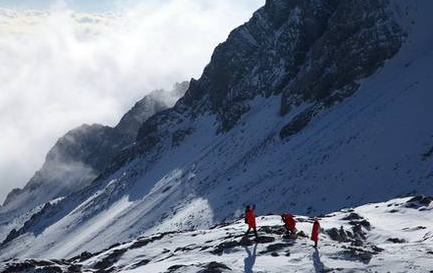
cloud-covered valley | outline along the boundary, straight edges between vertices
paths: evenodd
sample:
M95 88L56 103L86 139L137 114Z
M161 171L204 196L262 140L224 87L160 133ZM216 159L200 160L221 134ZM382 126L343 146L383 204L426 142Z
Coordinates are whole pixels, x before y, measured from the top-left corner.
M168 1L144 1L126 6L118 4L119 8L106 13L85 13L69 9L64 3L59 3L46 10L13 10L0 7L0 203L12 187L21 187L43 163L45 154L58 138L71 129L84 123L98 123L114 125L125 111L149 91L160 88L169 88L176 82L199 77L202 70L209 60L214 47L226 38L230 30L248 20L254 10L263 4L263 0L221 1L203 0L172 0Z

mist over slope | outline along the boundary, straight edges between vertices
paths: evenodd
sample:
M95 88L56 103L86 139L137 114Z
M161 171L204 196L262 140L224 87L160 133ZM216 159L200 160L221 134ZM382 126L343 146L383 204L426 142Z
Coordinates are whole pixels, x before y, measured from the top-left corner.
M160 231L208 228L216 223L240 218L246 203L257 203L257 214L278 213L288 210L295 213L313 215L334 211L343 208L418 193L432 193L432 167L433 128L430 123L433 80L431 38L425 31L433 27L429 12L433 7L431 1L410 2L401 0L383 1L302 1L269 0L264 7L257 11L249 22L233 31L225 42L217 47L201 78L192 81L185 95L171 108L150 117L140 128L135 143L99 177L89 186L45 207L0 247L0 258L21 257L71 257L85 251L97 251L112 244Z
M106 169L113 160L122 153L122 151L134 142L139 129L144 121L154 114L173 106L177 99L182 96L188 87L188 82L176 83L171 91L159 90L152 91L139 101L126 113L115 127L105 126L99 124L83 125L70 131L60 138L48 153L44 164L27 183L23 189L15 189L9 193L3 205L0 209L0 237L2 241L12 229L17 229L35 213L41 209L47 202L60 199L87 186Z
M1 0L0 6L0 126L0 202L3 203L7 193L15 187L23 187L44 162L44 157L60 136L84 123L90 124L97 123L114 126L131 105L143 96L142 92L162 88L169 90L173 83L199 76L208 61L215 46L226 37L232 29L250 18L252 12L262 5L265 0L221 0L217 1L209 0L106 0L117 5L108 11L86 12L79 8L80 4L99 3L104 0L71 1L67 0L29 0L15 1ZM40 5L41 9L25 9L26 3L30 1Z

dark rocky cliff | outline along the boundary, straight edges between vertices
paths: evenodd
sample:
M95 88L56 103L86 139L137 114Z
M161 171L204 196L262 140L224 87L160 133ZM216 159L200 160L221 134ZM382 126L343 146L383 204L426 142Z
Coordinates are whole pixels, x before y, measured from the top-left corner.
M357 81L372 74L389 58L396 54L401 46L404 34L400 27L393 21L387 10L387 1L377 0L349 0L345 1L333 0L314 1L296 0L268 0L263 8L259 9L247 23L232 31L227 40L216 48L200 79L191 81L190 86L185 95L172 109L160 113L147 120L140 129L137 139L139 144L139 153L149 153L152 149L160 151L178 131L173 131L170 124L176 124L207 112L216 114L218 122L215 133L229 132L250 109L249 103L257 96L281 96L280 115L286 115L292 107L304 102L312 102L312 106L281 130L281 137L284 138L302 129L315 114L354 93L358 87ZM178 130L189 131L194 130L189 126Z

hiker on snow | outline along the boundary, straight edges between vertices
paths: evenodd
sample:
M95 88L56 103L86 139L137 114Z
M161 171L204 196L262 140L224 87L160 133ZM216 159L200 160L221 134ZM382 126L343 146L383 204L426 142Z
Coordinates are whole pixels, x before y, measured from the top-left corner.
M321 229L320 224L318 218L314 218L313 228L312 229L311 240L315 242L314 247L315 248L317 248L317 245L319 237L319 233Z
M282 220L284 223L286 230L287 233L292 234L296 234L297 231L296 226L296 221L292 215L288 213L285 213L281 215Z
M257 238L258 236L256 228L256 222L254 213L255 205L247 205L245 211L245 223L249 224L248 225L248 229L245 235L248 235L251 230L252 229L253 229L255 237Z

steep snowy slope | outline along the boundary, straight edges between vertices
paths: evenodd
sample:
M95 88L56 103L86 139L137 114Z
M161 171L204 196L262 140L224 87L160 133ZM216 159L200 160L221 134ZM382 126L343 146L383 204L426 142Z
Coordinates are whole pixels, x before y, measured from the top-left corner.
M130 273L149 272L155 273L239 272L251 273L256 272L428 272L432 269L433 247L433 198L416 197L391 200L384 203L370 204L329 214L321 219L322 230L318 249L312 248L313 243L308 239L312 226L312 219L304 216L297 216L298 236L286 235L279 216L271 216L257 217L259 239L244 237L245 225L242 220L229 224L221 224L210 230L178 231L170 231L136 239L130 242L112 246L108 249L98 253L85 252L68 260L43 260L11 261L0 264L0 269L7 273L50 272L126 272Z
M172 91L158 90L151 92L138 102L126 113L114 128L97 124L89 125L85 124L68 132L65 136L61 137L47 155L43 166L30 180L23 189L15 189L8 196L0 210L0 240L4 239L7 234L14 228L19 228L33 214L41 209L46 202L69 194L86 186L100 174L126 146L131 145L134 141L139 129L144 121L154 114L173 106L176 100L183 95L188 87L188 82L175 84Z
M258 204L258 214L277 213L287 210L308 215L325 213L347 207L411 194L433 192L433 128L431 124L433 93L429 91L433 85L433 37L427 33L433 26L430 14L433 4L430 0L410 1L354 1L291 1L269 0L248 23L233 31L227 41L218 47L200 79L192 82L186 94L174 107L148 119L140 129L136 145L132 145L122 157L88 187L68 196L38 213L20 229L13 240L0 246L0 259L15 257L71 257L85 250L97 251L114 243L130 240L140 235L176 229L205 228L219 222L235 219L241 215L245 204L253 202Z

